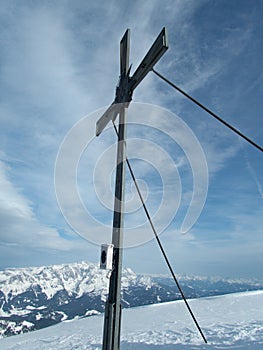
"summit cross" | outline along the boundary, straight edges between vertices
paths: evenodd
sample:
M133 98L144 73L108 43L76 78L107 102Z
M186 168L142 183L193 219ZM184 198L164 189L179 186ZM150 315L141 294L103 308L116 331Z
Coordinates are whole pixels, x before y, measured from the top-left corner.
M115 98L113 102L97 122L96 127L96 136L99 136L110 121L114 122L119 114L118 140L116 174L114 211L113 218L112 243L113 247L112 268L110 279L108 297L105 306L103 341L102 350L120 350L121 310L121 278L122 266L123 244L123 220L124 204L125 184L126 150L125 144L126 136L126 110L131 102L133 93L135 89L153 68L168 48L168 43L166 30L164 27L145 56L132 76L130 76L131 66L129 66L130 40L130 31L128 28L120 42L120 72L119 83L116 89Z

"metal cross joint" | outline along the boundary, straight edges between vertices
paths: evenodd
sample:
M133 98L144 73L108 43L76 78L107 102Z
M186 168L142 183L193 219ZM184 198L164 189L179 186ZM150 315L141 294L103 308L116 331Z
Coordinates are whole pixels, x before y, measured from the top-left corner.
M130 83L129 85L130 80L129 73L130 69L129 68L128 74L123 76L120 76L119 83L116 88L116 93L114 103L127 103L131 102L132 98L133 91L130 87Z
M120 43L120 74L119 83L116 89L115 99L114 101L97 122L96 129L96 136L99 136L104 129L111 120L114 121L120 113L122 108L127 108L132 99L133 92L146 76L153 68L166 51L168 48L168 41L166 29L163 28L153 44L135 71L130 78L130 73L131 67L129 64L130 40L130 30L127 29ZM124 103L124 105L119 105Z

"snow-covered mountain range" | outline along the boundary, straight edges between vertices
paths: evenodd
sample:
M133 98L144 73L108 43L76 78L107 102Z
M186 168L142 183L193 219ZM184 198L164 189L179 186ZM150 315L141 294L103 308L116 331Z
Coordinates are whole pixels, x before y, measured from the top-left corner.
M100 270L98 266L93 264L82 262L84 263L15 269L7 269L0 272L0 327L2 335L11 335L35 329L39 329L62 321L76 317L88 316L103 311L108 287L108 281L107 272ZM134 304L139 305L144 304L144 300L140 300L140 293L144 292L153 287L153 283L150 277L138 276L129 269L123 271L123 291L125 295L124 305L127 307ZM156 301L153 296L152 302Z
M263 350L263 291L236 293L228 295L190 300L190 304L209 343L204 344L191 319L183 302L178 301L133 308L123 310L121 340L121 350L223 350ZM0 339L1 350L70 350L74 349L97 350L101 349L103 325L103 315L96 315L88 318L63 322L59 324L42 330Z
M12 335L46 327L60 322L78 317L84 317L103 312L107 294L109 277L105 271L99 269L98 265L82 262L82 263L15 269L7 269L0 272L0 337ZM122 279L122 301L124 308L170 301L180 299L180 295L171 278L136 275L131 269L124 269ZM263 289L263 283L225 280L196 277L181 277L180 282L187 298L192 298L259 289Z

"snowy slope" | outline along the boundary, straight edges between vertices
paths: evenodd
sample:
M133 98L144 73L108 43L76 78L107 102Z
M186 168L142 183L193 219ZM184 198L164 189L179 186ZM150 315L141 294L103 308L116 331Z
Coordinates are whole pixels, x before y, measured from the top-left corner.
M0 272L0 337L15 334L21 333L31 330L43 328L65 320L74 318L77 316L84 316L101 312L104 310L104 304L108 290L108 283L107 272L99 269L98 264L94 264L83 262L82 263L15 269L7 269ZM158 284L153 282L150 277L144 276L138 276L130 269L124 269L122 278L123 296L123 302L126 307L148 304L157 302L157 292L161 289ZM170 290L163 290L164 298Z
M36 267L0 270L0 338L47 327L63 321L103 312L106 297L108 290L108 283L107 272L99 269L99 265L86 262L70 264ZM122 303L125 308L178 300L182 298L173 280L164 276L145 276L136 274L128 268L123 270L122 277ZM214 279L195 276L178 276L182 288L187 298L194 298L220 295L228 293L263 289L263 281L250 281Z
M98 264L93 264L86 262L81 263L12 269L0 270L0 338L47 327L63 321L99 313L104 311L104 304L108 288L107 272L100 270ZM181 297L172 279L162 276L148 276L136 275L130 268L123 269L122 280L122 303L125 308L130 307L152 304L160 302L177 300ZM263 283L255 281L237 281L181 276L179 280L187 298L194 298L224 294L233 292L263 289Z
M191 300L190 304L208 340L209 345L203 343L183 303L179 301L127 309L123 313L121 350L156 350L189 349L221 349L258 350L263 349L263 291L238 293L222 296ZM80 349L93 350L101 349L101 338L103 323L103 314L89 318L64 322L48 328L29 333L6 338L0 340L0 349L5 350L17 349L24 350L67 350Z

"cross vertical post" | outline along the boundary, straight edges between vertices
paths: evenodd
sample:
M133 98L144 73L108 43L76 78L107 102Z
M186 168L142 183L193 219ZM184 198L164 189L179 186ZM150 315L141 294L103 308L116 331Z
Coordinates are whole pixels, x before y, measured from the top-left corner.
M126 125L125 124L126 114L125 107L123 107L120 113L119 120L119 127L118 148L116 176L115 199L113 223L112 242L114 246L113 251L113 268L110 279L109 293L105 308L104 325L103 346L102 350L118 350L120 345L121 305L121 282L123 239L123 220L124 198L124 191L126 159L125 144Z
M124 205L125 183L126 153L125 141L126 137L126 111L127 103L122 103L124 98L125 93L128 89L129 53L129 30L127 30L120 44L120 78L119 85L116 92L116 98L120 104L117 155L115 192L114 213L113 220L112 243L114 247L113 250L113 268L110 279L109 292L108 299L105 306L103 344L102 350L118 350L120 347L121 311L121 281L122 265L123 243L123 215Z

